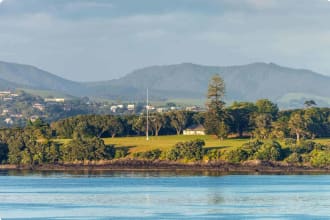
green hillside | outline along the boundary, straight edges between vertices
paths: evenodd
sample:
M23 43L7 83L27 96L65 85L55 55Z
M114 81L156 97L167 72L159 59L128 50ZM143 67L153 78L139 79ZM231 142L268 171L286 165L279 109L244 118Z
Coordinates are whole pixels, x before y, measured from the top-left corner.
M0 60L0 81L9 82L10 87L14 87L27 88L41 90L51 90L65 93L75 95L79 95L80 91L84 91L82 85L76 82L70 81L62 78L33 66L13 63L1 62Z

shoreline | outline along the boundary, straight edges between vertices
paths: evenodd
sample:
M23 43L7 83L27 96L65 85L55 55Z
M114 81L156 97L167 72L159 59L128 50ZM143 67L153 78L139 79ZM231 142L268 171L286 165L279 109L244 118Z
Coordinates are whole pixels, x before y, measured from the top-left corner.
M177 162L161 161L139 160L126 159L122 160L107 161L107 163L98 163L94 162L88 163L54 164L49 164L30 166L0 165L0 171L71 171L131 171L152 172L156 171L163 172L206 172L229 173L265 173L263 174L281 173L286 174L305 173L309 174L318 173L330 174L330 170L329 167L320 168L308 166L301 166L286 164L280 162L258 161L248 161L244 163L236 164L221 161L205 163L201 162L189 163L181 163Z

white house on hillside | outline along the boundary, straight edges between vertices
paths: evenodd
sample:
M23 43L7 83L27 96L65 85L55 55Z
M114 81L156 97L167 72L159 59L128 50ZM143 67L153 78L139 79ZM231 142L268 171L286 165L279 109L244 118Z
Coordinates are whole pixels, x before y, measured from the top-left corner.
M189 127L183 131L183 135L205 135L206 133L205 134L205 130L204 126L199 124L200 125L194 125Z

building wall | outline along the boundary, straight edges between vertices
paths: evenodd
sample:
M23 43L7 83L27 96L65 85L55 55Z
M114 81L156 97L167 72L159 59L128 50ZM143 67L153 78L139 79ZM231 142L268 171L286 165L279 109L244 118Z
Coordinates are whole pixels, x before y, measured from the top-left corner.
M199 130L193 131L195 130L184 130L183 133L183 135L205 135L205 131Z

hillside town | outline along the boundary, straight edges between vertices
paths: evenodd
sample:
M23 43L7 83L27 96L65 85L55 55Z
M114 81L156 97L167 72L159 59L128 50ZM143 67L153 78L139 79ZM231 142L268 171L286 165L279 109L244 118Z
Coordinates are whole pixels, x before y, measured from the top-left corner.
M93 114L123 115L132 114L139 114L144 113L147 107L145 103L136 102L138 103L131 102L123 103L122 102L116 103L112 103L104 101L102 102L97 102L86 98L74 98L68 99L61 97L51 97L43 98L39 96L29 94L20 90L17 91L13 90L6 90L4 91L0 91L0 127L24 126L28 122L33 122L39 118L47 122L51 122L57 120L78 115ZM157 106L155 105L148 105L148 109L150 113L154 112L163 113L178 110L183 110L200 112L206 110L198 106L178 106L173 103L165 103L167 104Z

